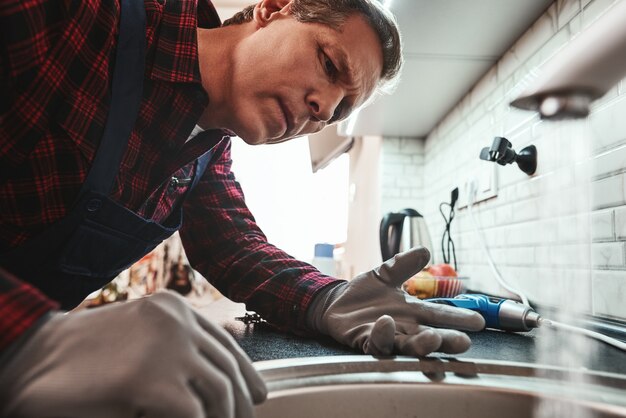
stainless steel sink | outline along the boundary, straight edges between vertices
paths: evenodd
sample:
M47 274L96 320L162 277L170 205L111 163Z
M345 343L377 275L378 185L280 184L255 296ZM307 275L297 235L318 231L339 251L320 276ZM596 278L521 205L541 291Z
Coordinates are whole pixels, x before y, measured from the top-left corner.
M257 408L258 418L280 418L284 417L315 418L353 417L357 418L452 417L505 417L509 418L526 417L626 417L626 377L621 375L516 363L466 359L461 360L436 358L421 359L398 357L391 359L377 359L370 356L335 356L265 361L255 364L267 383L269 391L268 400Z

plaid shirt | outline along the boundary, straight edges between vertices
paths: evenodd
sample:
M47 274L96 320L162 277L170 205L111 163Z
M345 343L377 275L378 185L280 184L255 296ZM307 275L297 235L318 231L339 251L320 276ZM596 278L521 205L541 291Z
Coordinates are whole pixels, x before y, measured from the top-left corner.
M180 233L191 264L229 298L246 304L280 329L306 334L304 313L315 293L336 280L322 275L310 265L298 261L268 243L245 204L243 194L231 171L230 138L221 131L207 131L185 142L209 100L200 83L195 27L211 28L221 24L210 0L145 0L147 23L147 46L143 96L140 111L111 194L113 199L143 216L159 221L164 220L186 190L186 186L174 187L170 177L187 177L190 173L190 163L213 147L213 162L184 204L184 222ZM0 252L7 251L33 237L68 213L86 177L100 140L108 111L110 76L112 72L119 14L119 0L22 0L0 2L0 207ZM6 347L56 304L24 282L0 271L0 349Z

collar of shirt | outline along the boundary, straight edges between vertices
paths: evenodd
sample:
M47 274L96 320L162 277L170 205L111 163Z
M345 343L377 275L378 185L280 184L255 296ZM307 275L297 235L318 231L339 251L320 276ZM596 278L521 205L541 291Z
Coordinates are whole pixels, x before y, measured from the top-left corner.
M198 125L195 125L195 126L191 133L187 139L186 142L188 142L200 133L206 131Z
M213 5L210 0L158 0L158 6L163 8L160 25L157 36L154 57L147 69L152 79L178 83L197 83L201 81L198 62L197 27L206 28L213 28L221 26L221 21Z

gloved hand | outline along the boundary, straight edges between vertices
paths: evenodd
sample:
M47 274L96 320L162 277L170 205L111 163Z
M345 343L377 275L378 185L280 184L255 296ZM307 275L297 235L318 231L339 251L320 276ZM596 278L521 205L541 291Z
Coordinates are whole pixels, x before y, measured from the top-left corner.
M162 418L183 417L255 417L253 403L261 403L266 397L267 391L264 383L243 351L225 330L201 317L189 307L183 298L171 292L162 292L146 298L69 314L56 313L22 343L18 351L0 366L0 416L19 417L95 417Z
M397 255L372 271L359 275L350 281L336 286L315 297L307 312L308 325L314 330L330 336L339 342L352 347L360 349L366 354L381 355L401 354L416 356L423 356L435 351L450 353L461 353L469 348L471 341L466 334L452 329L432 328L427 325L432 326L472 331L482 330L485 325L484 319L479 314L469 310L425 302L410 295L400 288L403 282L421 270L431 257L427 249L421 247L417 247Z

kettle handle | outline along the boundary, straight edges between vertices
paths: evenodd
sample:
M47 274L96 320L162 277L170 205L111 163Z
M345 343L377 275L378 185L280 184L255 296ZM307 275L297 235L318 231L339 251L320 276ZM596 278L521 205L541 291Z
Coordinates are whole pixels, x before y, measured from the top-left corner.
M423 218L423 217L417 210L410 208L406 208L399 212L402 214L413 217L419 217Z
M393 257L399 251L399 240L402 233L403 221L406 216L404 213L388 213L381 219L380 230L380 238L381 252L383 263ZM394 243L393 241L394 249L390 249L389 236L389 230L392 226L396 228L394 236Z

